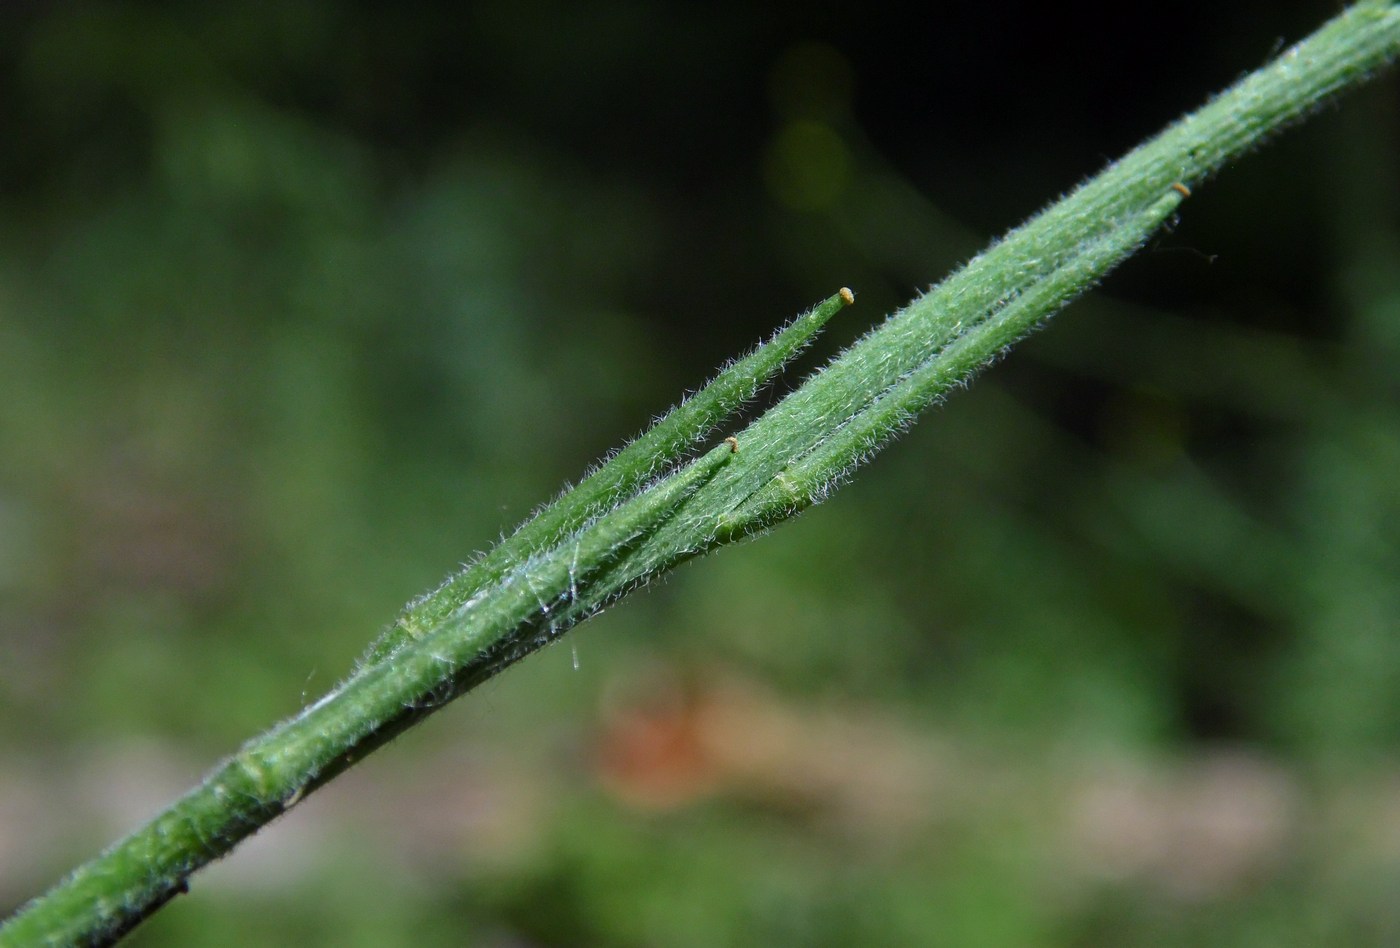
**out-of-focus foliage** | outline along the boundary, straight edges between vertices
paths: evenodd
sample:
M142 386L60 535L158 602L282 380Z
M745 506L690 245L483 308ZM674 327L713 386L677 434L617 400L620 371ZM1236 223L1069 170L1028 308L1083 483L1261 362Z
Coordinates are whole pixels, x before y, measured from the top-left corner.
M743 6L306 4L28 5L0 16L0 858L0 904L14 905L173 796L238 741L324 691L399 608L751 341L844 282L861 294L831 334L846 339L1046 199L1331 13L1330 4L1202 6L1165 31L1152 12L958 6L926 18ZM1400 110L1391 78L1251 159L1186 203L1179 229L911 434L834 500L768 538L703 562L586 626L360 767L216 868L136 935L133 944L1241 944L1392 943L1400 929L1393 893L1400 878L1400 545Z

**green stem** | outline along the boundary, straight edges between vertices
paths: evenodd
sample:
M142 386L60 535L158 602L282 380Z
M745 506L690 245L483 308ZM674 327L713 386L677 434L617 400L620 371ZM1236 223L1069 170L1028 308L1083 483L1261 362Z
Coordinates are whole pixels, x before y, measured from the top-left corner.
M350 679L299 715L247 744L185 798L30 903L0 929L0 946L98 944L114 940L186 886L187 877L383 742L641 582L721 543L762 530L823 497L833 486L924 409L1101 277L1173 213L1183 194L1173 186L1195 184L1342 89L1358 84L1400 54L1400 3L1369 0L1342 13L1304 41L1128 155L1022 226L873 331L737 436L737 454L723 444L672 475L644 484L754 390L771 369L750 363L680 416L625 451L480 563L413 605ZM817 309L823 319L840 306L835 296Z

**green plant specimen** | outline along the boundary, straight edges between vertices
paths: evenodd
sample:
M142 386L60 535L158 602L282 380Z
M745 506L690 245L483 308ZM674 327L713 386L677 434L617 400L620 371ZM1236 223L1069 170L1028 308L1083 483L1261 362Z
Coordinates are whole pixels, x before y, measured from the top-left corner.
M1342 89L1358 84L1400 54L1400 3L1372 1L1358 4L1042 212L876 328L754 423L687 463L684 455L801 347L852 296L843 290L718 377L715 382L464 572L411 606L347 680L297 716L249 742L168 810L27 905L0 930L0 945L105 943L114 940L186 887L188 877L386 740L634 588L691 557L768 528L825 497L845 476L937 400L1106 274L1171 218L1191 187Z

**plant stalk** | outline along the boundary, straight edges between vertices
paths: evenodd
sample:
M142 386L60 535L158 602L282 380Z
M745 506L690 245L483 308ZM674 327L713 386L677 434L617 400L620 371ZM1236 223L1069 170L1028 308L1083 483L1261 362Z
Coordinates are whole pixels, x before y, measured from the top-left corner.
M917 415L1101 278L1169 219L1190 188L1344 89L1357 85L1400 55L1400 4L1390 0L1359 3L1037 215L875 329L742 432L685 466L680 454L738 403L728 395L629 457L586 491L549 509L506 553L488 554L489 569L454 580L408 608L411 623L375 648L352 676L305 711L248 743L169 809L28 903L0 929L0 947L111 943L188 886L187 878L380 744L641 583L717 545L764 530L817 501ZM753 392L746 374L734 390L740 400Z

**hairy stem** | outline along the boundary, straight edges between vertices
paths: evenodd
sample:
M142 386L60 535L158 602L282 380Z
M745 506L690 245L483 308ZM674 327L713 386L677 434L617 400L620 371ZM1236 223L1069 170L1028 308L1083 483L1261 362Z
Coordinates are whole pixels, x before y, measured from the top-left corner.
M834 296L779 337L783 345L735 365L714 384L525 527L501 548L407 609L403 619L345 682L299 715L246 744L190 794L26 906L0 930L0 946L98 944L113 941L185 887L189 876L383 742L643 581L719 544L763 530L816 501L921 411L1095 282L1169 218L1189 188L1342 89L1359 83L1400 54L1400 3L1370 0L1358 4L1036 216L874 330L733 439L680 467L680 454L752 392L843 300Z

